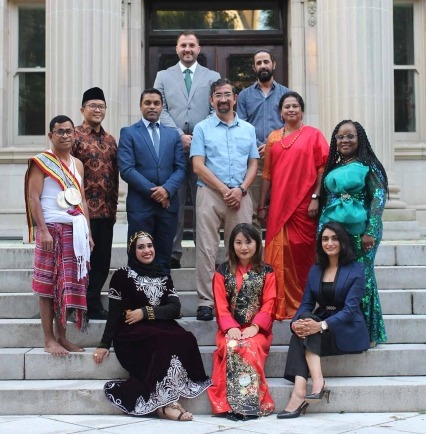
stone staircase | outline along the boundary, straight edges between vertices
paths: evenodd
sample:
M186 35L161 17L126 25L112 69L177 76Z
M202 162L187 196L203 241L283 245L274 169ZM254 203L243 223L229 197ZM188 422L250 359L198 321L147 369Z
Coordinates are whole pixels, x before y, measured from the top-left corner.
M126 373L119 364L114 353L99 367L92 362L91 355L103 332L104 321L90 321L87 334L81 334L69 323L68 336L88 350L84 353L74 353L65 358L56 358L44 352L37 300L31 293L31 280L33 257L33 246L3 240L0 244L0 403L0 414L120 414L104 397L103 386L107 379L125 377ZM384 242L379 249L376 261L376 271L389 342L361 355L349 355L324 359L323 365L328 384L332 390L330 404L324 402L314 407L317 412L397 412L426 410L426 242ZM183 268L172 272L175 285L181 298L183 318L178 322L196 335L207 373L211 374L216 328L215 322L200 322L195 320L197 300L194 273L195 252L193 247L189 246L185 248L182 264ZM274 342L265 368L277 410L281 410L288 399L293 385L282 379L290 335L288 321L274 323ZM211 412L207 397L204 393L200 398L185 402L185 407L196 414L207 414ZM113 270L126 263L125 245L114 245L112 265ZM107 304L106 291L102 299ZM223 259L223 247L220 254Z

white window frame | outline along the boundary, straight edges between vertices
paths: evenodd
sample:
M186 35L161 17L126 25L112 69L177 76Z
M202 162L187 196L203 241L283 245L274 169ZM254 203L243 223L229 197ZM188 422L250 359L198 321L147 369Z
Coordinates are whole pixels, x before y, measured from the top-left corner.
M399 146L411 146L415 143L425 142L425 129L423 120L426 118L425 107L425 94L426 90L425 69L425 45L424 41L425 33L425 21L424 17L425 5L425 0L394 0L393 5L413 5L413 22L414 44L414 63L411 65L393 65L394 71L399 70L410 70L414 71L415 101L416 132L394 132L395 136L395 140Z
M46 74L46 66L31 68L18 68L18 51L19 43L18 39L19 33L19 10L23 8L29 7L33 8L38 7L45 10L46 7L45 2L38 0L29 0L21 1L17 0L10 3L9 14L9 54L9 75L8 79L9 99L8 110L10 122L9 125L9 143L16 145L41 145L45 143L45 134L39 135L18 135L19 106L19 74L35 72ZM45 105L45 99L39 103Z

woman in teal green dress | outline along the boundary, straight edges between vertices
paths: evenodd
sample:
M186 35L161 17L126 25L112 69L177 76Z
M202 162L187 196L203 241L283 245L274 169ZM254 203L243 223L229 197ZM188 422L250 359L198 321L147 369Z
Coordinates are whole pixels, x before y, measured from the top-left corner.
M388 182L386 172L383 166L377 158L370 144L364 129L357 121L343 120L335 128L332 135L328 160L325 167L322 183L320 197L321 202L320 231L323 224L332 221L340 222L352 237L357 261L364 263L366 276L366 293L361 302L361 306L369 331L371 347L386 342L387 338L383 319L374 270L374 261L377 250L382 237L382 216L388 191Z

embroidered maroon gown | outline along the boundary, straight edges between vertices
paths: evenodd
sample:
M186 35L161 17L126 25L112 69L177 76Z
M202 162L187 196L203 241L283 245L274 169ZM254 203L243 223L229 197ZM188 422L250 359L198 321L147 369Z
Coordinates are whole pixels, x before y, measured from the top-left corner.
M107 398L124 412L133 415L139 416L147 414L172 402L178 401L180 397L193 398L205 391L211 384L210 379L206 376L197 343L193 334L182 328L173 318L178 318L180 313L180 302L170 276L155 277L141 276L129 267L123 267L115 272L111 280L109 295L109 315L100 347L109 348L112 340L116 355L120 363L129 373L129 379L109 380L104 387ZM143 320L131 325L125 323L124 311L128 309L142 308L144 312ZM155 319L149 319L145 306L152 306Z

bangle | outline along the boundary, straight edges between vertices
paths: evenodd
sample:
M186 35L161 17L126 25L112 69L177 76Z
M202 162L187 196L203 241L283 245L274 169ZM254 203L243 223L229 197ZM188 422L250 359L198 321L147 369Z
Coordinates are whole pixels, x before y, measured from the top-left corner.
M260 207L260 206L256 209L259 211L267 209L267 207L265 206Z
M257 324L253 323L251 323L251 326L253 326L257 328L257 331L259 331L259 326Z
M148 320L153 320L155 319L154 310L153 312L153 307L149 306L146 307L146 308L148 316Z

